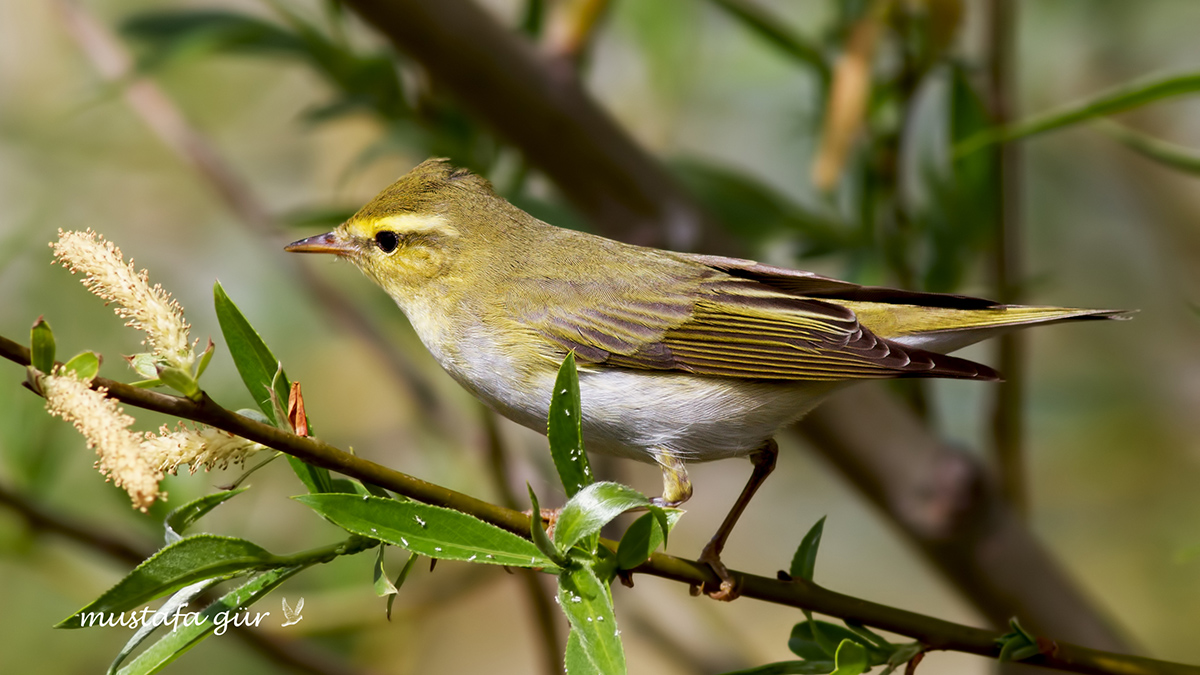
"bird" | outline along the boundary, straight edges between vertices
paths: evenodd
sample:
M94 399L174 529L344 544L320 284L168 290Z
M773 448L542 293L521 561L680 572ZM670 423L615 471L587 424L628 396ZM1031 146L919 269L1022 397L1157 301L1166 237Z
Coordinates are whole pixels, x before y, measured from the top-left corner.
M556 372L567 354L573 353L578 369L585 449L659 465L664 482L660 505L679 506L693 495L686 464L746 456L752 461L751 478L700 557L722 581L712 596L726 600L737 596L733 578L719 558L727 538L755 492L773 469L779 449L773 437L832 393L855 382L896 378L942 378L996 382L1001 376L989 366L946 354L981 340L1023 327L1080 320L1127 318L1126 311L999 304L982 298L868 286L745 259L664 250L629 244L543 222L500 197L487 180L442 158L426 160L390 185L335 230L288 244L286 252L331 254L352 263L394 299L431 355L453 379L500 415L544 434Z

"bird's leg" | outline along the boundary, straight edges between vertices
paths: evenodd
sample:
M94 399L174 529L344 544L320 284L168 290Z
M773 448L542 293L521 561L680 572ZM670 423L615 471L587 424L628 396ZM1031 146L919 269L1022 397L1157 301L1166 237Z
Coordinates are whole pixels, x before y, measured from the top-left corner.
M687 501L691 496L693 491L684 462L677 456L664 449L655 449L653 453L654 459L661 466L663 481L663 491L662 496L653 500L657 504L661 506L675 507Z
M739 594L734 587L734 582L725 565L721 562L720 555L733 528L758 489L775 467L778 450L778 444L770 438L764 445L749 455L753 468L749 479L738 498L714 535L702 551L697 561L709 565L721 580L720 589L708 594L715 599L729 601L737 598Z

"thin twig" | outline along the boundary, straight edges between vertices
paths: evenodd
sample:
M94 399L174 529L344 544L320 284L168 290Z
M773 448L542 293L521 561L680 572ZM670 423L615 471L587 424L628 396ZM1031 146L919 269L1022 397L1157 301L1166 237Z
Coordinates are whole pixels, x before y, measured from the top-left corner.
M992 420L995 459L1002 493L1020 514L1027 514L1029 499L1025 480L1024 415L1025 362L1023 337L1015 332L1000 336L997 345L999 369L1006 379L998 385L993 403ZM1020 144L1007 142L995 150L998 200L993 263L997 301L1014 304L1020 301L1022 268ZM989 0L987 7L988 25L987 48L987 100L992 124L1000 128L1006 127L1012 117L1014 82L1017 1L1013 0Z
M208 424L275 449L313 464L430 504L458 510L525 537L530 530L530 516L422 480L350 454L315 438L301 437L242 416L220 406L203 392L198 402L96 377L90 386L107 389L107 396L126 404ZM729 570L742 596L823 613L910 637L935 650L953 650L994 658L999 657L998 632L966 626L837 593L802 580L785 581ZM1106 675L1200 675L1200 667L1096 650L1064 642L1046 639L1039 641L1043 651L1024 662L1065 671ZM633 571L710 589L717 589L721 582L707 564L658 553ZM0 356L26 367L30 364L30 351L23 346L0 335ZM616 543L606 540L602 543L615 550Z

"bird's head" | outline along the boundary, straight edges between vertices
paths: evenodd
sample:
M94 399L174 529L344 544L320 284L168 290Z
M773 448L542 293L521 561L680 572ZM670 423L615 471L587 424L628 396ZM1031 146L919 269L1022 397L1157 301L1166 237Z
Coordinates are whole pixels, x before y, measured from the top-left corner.
M495 221L506 221L495 212L510 206L495 194L489 182L463 169L454 168L447 160L431 159L423 162L379 194L348 220L330 232L293 242L284 249L291 252L334 254L350 261L396 299L408 296L438 280L461 278L463 270L478 263L479 254L492 247L501 236Z

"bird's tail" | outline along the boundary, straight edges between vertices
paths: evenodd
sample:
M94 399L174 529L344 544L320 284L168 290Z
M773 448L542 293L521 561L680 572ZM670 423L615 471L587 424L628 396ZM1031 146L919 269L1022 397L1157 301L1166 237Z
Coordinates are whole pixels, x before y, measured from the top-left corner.
M957 350L976 342L1029 326L1083 320L1115 319L1121 320L1130 318L1133 312L1126 310L1103 310L1013 305L996 305L991 307L966 309L872 302L841 301L840 303L853 310L861 323L877 335L901 344L943 354Z

